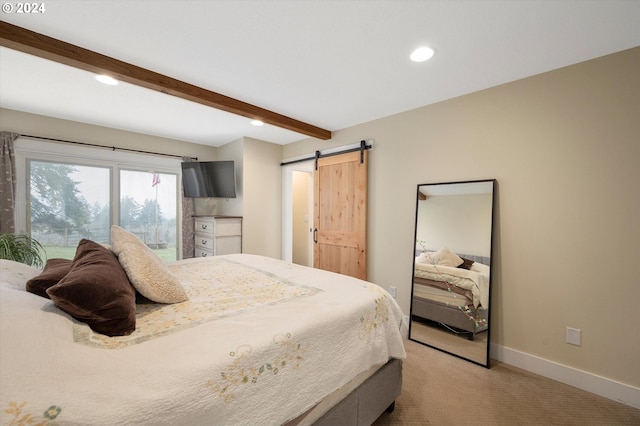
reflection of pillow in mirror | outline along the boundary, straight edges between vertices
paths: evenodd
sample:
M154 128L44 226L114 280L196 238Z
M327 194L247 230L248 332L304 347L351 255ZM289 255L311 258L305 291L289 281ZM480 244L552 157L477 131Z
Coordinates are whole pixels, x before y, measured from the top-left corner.
M484 275L489 275L490 273L490 267L487 265L478 262L474 262L470 269L472 271L474 271Z
M439 250L433 254L433 258L434 262L438 265L456 267L462 264L463 260L453 252L446 247L443 247Z
M428 252L423 252L417 257L416 258L416 263L437 264L438 264L435 257L436 252L430 251Z
M457 267L459 268L469 270L470 270L474 262L475 261L464 258L460 258L463 260L463 263Z

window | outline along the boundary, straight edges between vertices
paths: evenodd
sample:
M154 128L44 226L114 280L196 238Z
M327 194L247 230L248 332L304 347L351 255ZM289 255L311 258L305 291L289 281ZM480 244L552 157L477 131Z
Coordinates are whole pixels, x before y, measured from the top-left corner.
M77 244L83 238L90 239L102 244L109 244L111 209L110 196L111 168L34 160L28 160L29 194L27 199L30 215L28 224L33 238L37 239L45 249L48 258L73 258Z
M104 244L109 244L111 224L118 224L136 235L165 261L176 260L181 252L180 235L181 224L178 187L180 172L180 160L159 158L155 156L106 151L102 149L81 147L20 139L16 141L16 168L17 178L16 229L20 232L26 232L39 241L45 249L47 258L73 258L77 244L83 237Z
M120 170L120 226L134 233L149 247L155 250L159 256L165 260L176 260L177 236L177 207L176 203L177 183L177 175L173 174L144 172L132 170Z

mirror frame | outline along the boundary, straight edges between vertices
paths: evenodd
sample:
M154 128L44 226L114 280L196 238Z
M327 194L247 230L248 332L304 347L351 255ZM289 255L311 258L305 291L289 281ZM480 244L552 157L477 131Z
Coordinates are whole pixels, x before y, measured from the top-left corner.
M495 262L494 255L495 222L496 210L496 197L497 179L484 179L478 180L425 183L417 185L416 192L415 216L412 260L411 287L411 297L408 336L408 339L456 357L490 369L490 337L491 325L493 320L491 316L493 302L491 298L493 285L494 267ZM420 196L419 196L421 187L428 186L444 185L467 184L472 184L474 183L491 183L492 191L491 196L490 253L488 303L488 308L487 312L488 324L486 332L486 350L484 363L470 358L461 353L456 353L446 349L439 347L434 344L412 338L412 333L414 302L416 255L416 244L418 240L418 224Z

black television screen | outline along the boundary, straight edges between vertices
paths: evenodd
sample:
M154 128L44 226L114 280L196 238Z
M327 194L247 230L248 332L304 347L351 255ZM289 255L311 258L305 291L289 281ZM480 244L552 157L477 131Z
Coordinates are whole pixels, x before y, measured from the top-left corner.
M182 178L185 197L198 198L212 197L225 198L236 198L235 175L235 168L234 161L204 161L202 162L182 162Z

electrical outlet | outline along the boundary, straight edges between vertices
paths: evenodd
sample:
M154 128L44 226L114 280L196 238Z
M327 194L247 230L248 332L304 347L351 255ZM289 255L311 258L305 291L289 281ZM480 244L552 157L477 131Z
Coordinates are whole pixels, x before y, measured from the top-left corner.
M394 299L396 298L396 287L392 286L389 288L389 292Z
M581 346L581 330L576 328L566 327L566 343L578 346Z

